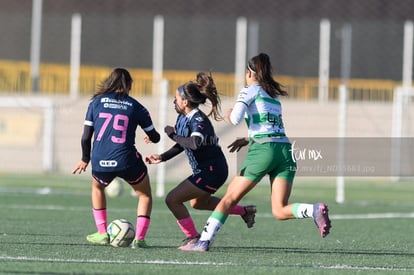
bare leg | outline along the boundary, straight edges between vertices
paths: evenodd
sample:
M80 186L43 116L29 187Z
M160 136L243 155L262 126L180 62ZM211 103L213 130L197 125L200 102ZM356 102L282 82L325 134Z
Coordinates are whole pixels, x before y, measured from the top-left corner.
M189 217L190 215L188 210L184 204L184 202L189 201L192 207L196 209L205 210L213 210L220 199L213 197L208 193L194 186L190 181L186 179L177 186L166 195L165 201L168 207L171 211L176 219L178 220Z
M281 220L293 219L296 217L293 215L292 208L293 204L287 204L291 193L292 184L286 180L281 178L275 178L271 184L272 188L271 194L271 198L272 214L276 219Z
M235 176L229 185L224 196L220 201L215 210L220 212L226 215L229 215L230 211L250 190L256 186L256 183L246 178L239 176Z
M104 187L97 181L93 178L92 179L92 190L91 194L92 198L92 207L95 209L105 209L106 207L106 197L104 191Z
M131 185L135 192L138 198L137 211L137 216L150 216L152 211L152 197L151 188L148 175L146 175L138 184L132 185Z

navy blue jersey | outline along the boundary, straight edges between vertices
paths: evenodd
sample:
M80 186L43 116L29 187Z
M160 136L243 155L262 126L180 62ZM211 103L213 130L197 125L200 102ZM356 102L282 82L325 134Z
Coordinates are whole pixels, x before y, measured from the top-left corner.
M225 157L218 143L218 138L215 133L213 126L207 116L200 110L196 108L186 115L180 114L177 119L175 127L177 135L185 137L198 136L202 139L202 146L196 150L184 147L186 153L193 171L193 173L198 173L200 167L201 169L205 163L207 165L218 158L225 161Z
M92 126L94 131L93 145L91 157L92 167L93 171L107 172L124 170L129 167L135 164L137 160L137 151L135 147L135 133L138 125L145 131L151 131L154 127L150 115L146 108L133 98L128 95L119 100L116 99L116 92L111 93L99 96L93 99L89 104L84 124L88 126Z

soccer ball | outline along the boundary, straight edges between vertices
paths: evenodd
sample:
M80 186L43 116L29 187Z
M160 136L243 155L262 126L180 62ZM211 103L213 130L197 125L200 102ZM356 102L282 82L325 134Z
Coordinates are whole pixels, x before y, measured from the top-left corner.
M133 240L135 236L135 231L133 226L128 220L124 219L116 219L109 224L107 228L107 232L109 236L110 240L110 244L115 247L127 247L130 245Z
M115 178L105 189L106 194L110 197L116 197L120 196L123 192L123 189L122 180L118 178Z

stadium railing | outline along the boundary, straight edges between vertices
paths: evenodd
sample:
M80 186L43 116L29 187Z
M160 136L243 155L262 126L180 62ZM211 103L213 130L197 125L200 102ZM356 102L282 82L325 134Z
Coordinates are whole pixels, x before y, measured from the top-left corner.
M352 79L348 81L349 96L349 100L362 101L392 101L394 89L402 84L401 82L389 80ZM0 93L27 94L32 94L29 62L18 62L14 61L0 60ZM70 84L70 69L68 65L60 64L40 64L39 93L46 95L62 95L69 94ZM296 77L282 75L278 75L277 78L289 92L289 98L301 100L314 100L318 98L318 78ZM80 69L79 90L79 95L90 95L95 91L98 84L105 79L112 69L108 67L94 66L87 66L83 65ZM146 69L132 69L128 68L134 80L134 82L131 94L137 96L152 95L152 70ZM167 79L169 83L169 94L174 95L175 88L184 83L194 79L196 71L179 71L167 70L163 72L163 78ZM231 97L235 95L235 74L217 73L212 72L218 89L222 95ZM329 92L328 99L333 100L338 99L338 90L342 80L333 78L329 82Z

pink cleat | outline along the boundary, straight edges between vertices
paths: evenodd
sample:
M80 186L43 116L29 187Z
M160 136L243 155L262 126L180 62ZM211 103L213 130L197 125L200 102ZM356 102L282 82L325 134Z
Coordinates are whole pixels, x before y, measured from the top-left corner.
M198 236L194 237L189 237L183 240L183 242L181 246L179 247L177 248L181 250L184 247L191 244L194 244L199 240L200 236L199 234Z
M188 244L179 248L180 249L183 251L194 252L205 252L209 250L210 242L211 241L205 240L207 241L202 241L198 240L197 242L190 244Z
M313 205L313 216L315 224L317 227L320 233L321 237L325 237L330 233L331 223L331 222L328 215L328 207L326 204L322 203L317 203Z

